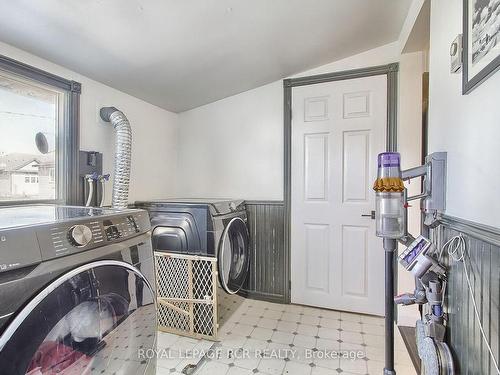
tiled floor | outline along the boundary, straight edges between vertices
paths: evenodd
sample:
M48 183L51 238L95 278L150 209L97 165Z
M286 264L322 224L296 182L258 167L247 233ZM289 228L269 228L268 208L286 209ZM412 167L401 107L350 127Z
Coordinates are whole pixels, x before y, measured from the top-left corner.
M159 333L158 348L169 348L168 354L158 359L158 375L175 374L182 373L188 364L196 365L189 374L202 375L248 375L261 374L268 375L291 374L307 375L340 374L381 374L384 366L384 331L383 322L381 318L294 305L284 305L252 300L244 300L220 329L218 343L181 337L175 335ZM399 375L416 374L401 338L397 333L396 342L396 370Z

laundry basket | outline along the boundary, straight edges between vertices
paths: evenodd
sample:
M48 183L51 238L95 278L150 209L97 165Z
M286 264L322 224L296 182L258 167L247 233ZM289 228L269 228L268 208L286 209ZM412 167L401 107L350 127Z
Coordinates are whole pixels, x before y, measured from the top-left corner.
M155 252L156 277L157 291L158 322L159 330L166 332L197 338L201 338L215 340L217 336L217 267L216 258L161 252Z

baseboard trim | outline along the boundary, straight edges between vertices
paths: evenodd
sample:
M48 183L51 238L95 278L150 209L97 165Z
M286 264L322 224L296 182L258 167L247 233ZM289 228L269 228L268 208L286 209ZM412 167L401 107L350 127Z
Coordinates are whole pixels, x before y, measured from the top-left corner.
M265 301L275 303L283 304L287 304L285 297L283 295L269 294L261 292L243 290L238 293L242 296L246 298Z

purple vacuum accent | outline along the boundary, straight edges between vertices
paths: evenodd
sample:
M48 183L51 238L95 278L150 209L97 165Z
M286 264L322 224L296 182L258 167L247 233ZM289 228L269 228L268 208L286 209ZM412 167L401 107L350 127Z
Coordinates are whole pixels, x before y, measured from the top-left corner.
M399 167L400 165L400 154L396 152L383 152L385 153L380 153L378 156L378 167Z
M435 305L431 308L433 309L433 314L438 317L442 317L443 315L443 311L441 306L439 305Z

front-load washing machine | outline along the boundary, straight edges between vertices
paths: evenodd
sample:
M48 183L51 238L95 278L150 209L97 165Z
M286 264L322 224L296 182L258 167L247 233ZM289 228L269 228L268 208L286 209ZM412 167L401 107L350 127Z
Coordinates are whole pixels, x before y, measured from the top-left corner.
M226 293L235 294L241 290L248 276L250 263L249 244L249 234L247 226L247 216L244 201L240 200L218 199L191 199L170 199L142 202L136 202L135 207L145 209L149 212L152 228L152 243L155 251L205 256L217 258L219 284Z
M0 374L18 375L73 374L155 374L156 360L150 354L156 346L156 319L153 258L150 236L150 224L147 212L140 210L120 210L49 205L32 205L0 208Z

